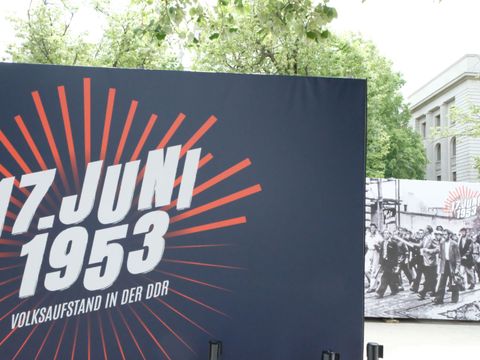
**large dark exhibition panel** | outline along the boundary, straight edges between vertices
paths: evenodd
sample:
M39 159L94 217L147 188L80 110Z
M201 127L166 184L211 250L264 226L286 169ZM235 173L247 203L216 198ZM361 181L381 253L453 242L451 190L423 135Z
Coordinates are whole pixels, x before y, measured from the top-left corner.
M342 360L361 360L363 343L363 266L366 82L361 80L299 77L217 74L11 64L0 64L0 223L3 227L0 245L0 358L38 359L208 359L209 340L222 340L224 360L260 359L285 360L319 359L323 350L340 352Z

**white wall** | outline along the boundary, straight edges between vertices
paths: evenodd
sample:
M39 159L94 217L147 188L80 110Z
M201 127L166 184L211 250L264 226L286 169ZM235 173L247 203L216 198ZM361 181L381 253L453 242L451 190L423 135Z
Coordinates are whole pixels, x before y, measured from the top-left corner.
M438 322L404 321L397 323L386 323L382 321L376 321L370 320L365 322L365 343L370 342L375 342L384 345L384 360L475 360L480 359L480 323Z

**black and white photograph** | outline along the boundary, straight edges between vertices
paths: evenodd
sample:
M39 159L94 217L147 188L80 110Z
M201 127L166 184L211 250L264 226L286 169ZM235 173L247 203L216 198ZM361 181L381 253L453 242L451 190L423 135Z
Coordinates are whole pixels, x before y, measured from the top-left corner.
M402 318L480 321L480 184L441 181L385 179L367 179L366 186L365 280L365 316L376 318Z

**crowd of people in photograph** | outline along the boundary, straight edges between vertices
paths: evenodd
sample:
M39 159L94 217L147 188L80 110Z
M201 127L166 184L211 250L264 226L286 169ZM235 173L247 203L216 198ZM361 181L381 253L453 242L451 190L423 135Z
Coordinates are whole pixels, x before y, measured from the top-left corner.
M415 233L402 227L394 231L385 230L380 233L375 223L371 223L365 237L365 260L366 292L371 293L375 292L377 298L382 298L389 287L392 296L404 290L404 282L408 281L410 291L417 294L419 300L423 300L428 296L433 297L433 304L443 304L446 291L450 291L452 302L458 302L460 290L475 289L475 284L480 281L480 234L475 234L472 228L461 228L458 234L439 226L434 229L429 225L424 229L419 229Z

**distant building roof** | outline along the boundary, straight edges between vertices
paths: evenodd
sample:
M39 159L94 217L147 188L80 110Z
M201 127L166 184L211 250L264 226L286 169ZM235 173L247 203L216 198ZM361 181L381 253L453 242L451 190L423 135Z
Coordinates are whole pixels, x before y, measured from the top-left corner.
M421 106L425 103L439 95L468 78L480 77L480 54L467 54L442 72L408 97L410 107L412 111Z

